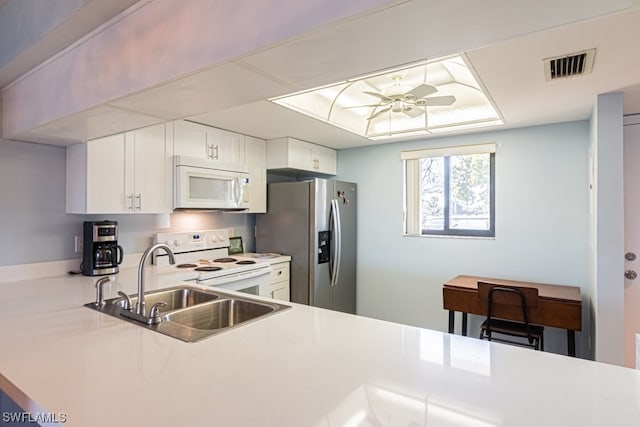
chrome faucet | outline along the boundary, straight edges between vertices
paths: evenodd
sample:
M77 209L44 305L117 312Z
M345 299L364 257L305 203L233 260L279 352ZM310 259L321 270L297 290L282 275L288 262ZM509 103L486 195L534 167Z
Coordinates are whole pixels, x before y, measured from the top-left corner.
M100 278L100 279L96 281L95 285L96 291L96 297L95 306L99 308L102 308L105 304L103 296L103 287L105 284L110 282L114 280L112 276L108 276L106 277Z
M149 324L159 323L159 307L162 307L164 303L159 303L155 304L148 318L146 315L145 304L145 290L144 267L148 259L156 249L163 249L168 255L170 264L175 264L175 258L173 253L169 246L163 243L157 243L146 250L143 254L139 264L138 273L138 291L137 304L135 312L124 310L121 314L126 317L132 318L139 321Z
M175 264L175 260L174 255L169 246L163 243L157 243L149 248L143 253L138 270L138 302L136 308L136 314L145 316L145 304L144 295L145 291L144 276L144 267L147 260L156 249L164 249L169 257L169 264Z

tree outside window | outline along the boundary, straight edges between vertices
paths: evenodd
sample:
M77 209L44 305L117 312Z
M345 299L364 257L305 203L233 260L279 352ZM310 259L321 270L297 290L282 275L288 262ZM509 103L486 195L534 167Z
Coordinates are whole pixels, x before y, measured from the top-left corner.
M417 175L416 196L407 193L407 197L419 197L419 201L416 205L418 210L416 219L420 234L479 236L495 237L494 198L494 175L495 153L483 153L459 154L418 158L407 162L417 161L417 168L407 168Z

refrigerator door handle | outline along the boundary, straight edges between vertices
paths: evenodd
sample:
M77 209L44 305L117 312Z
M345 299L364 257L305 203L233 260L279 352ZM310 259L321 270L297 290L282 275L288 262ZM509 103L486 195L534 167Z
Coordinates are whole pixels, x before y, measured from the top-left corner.
M330 265L331 269L331 277L330 286L334 288L337 284L339 278L341 255L342 238L339 204L337 199L331 199L331 218L333 225L333 236L334 244L333 259Z

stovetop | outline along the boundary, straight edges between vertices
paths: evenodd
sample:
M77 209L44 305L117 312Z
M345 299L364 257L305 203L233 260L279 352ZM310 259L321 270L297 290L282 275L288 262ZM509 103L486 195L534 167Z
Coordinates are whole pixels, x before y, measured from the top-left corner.
M173 268L184 272L193 271L198 280L203 280L248 271L264 268L268 268L270 264L264 260L254 260L244 256L228 255L229 239L229 229L219 229L217 230L202 230L174 233L157 233L154 241L167 244L174 253L176 263ZM153 260L156 265L169 265L168 256L162 252L158 251Z

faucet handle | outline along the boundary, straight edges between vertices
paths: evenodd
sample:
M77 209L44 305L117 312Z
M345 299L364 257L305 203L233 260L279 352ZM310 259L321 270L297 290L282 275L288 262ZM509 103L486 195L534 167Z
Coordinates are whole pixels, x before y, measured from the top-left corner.
M150 310L147 323L150 324L157 324L161 322L160 312L159 311L161 307L166 307L168 303L162 302L158 302L154 304L153 305Z
M132 301L130 297L122 291L118 291L117 293L123 300L123 309L126 310L130 311L133 307L132 306Z
M103 291L103 287L105 284L114 280L113 276L109 276L98 279L95 284L96 292L96 296L95 307L102 308L105 304L103 296L104 295Z

